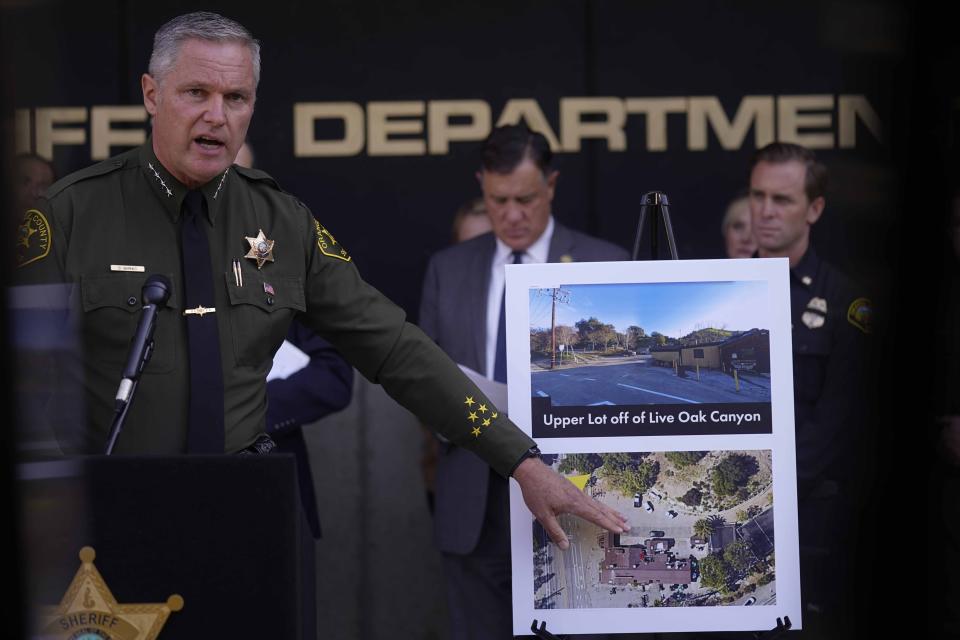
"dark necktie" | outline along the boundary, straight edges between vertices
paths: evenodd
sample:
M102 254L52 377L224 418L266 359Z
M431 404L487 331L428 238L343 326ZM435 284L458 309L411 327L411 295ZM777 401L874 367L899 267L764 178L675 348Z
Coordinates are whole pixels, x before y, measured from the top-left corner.
M216 312L204 310L216 308L209 245L205 231L204 212L206 204L200 191L190 191L184 198L181 226L181 245L185 296L184 304L188 346L190 383L187 442L189 453L222 454L225 446L223 404L224 393Z
M505 297L505 279L504 281L504 290L501 299L499 322L497 336L495 361L494 366L494 380L498 382L506 383L507 376L506 340ZM512 264L522 264L522 258L525 252L523 251L512 251Z

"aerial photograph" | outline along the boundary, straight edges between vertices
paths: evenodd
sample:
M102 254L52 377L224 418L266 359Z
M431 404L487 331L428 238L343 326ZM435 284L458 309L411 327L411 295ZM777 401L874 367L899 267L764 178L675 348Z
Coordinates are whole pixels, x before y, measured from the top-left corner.
M538 523L533 524L533 571L534 604L536 609L566 609L704 606L759 606L776 604L771 450L629 452L544 455L544 460L589 495L627 515L631 528L624 534L612 534L575 517L564 516L561 521L571 543L565 552L552 543Z
M645 405L664 405L771 402L769 323L766 316L768 305L766 282L759 281L654 283L574 285L529 290L531 395L552 406Z

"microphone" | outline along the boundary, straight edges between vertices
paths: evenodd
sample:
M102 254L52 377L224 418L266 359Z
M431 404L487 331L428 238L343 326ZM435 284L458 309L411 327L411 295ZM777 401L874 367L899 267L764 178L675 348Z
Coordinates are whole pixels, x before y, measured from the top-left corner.
M153 339L158 313L167 305L171 292L171 283L167 277L154 273L146 279L142 288L142 311L136 331L133 337L122 379L116 395L118 409L129 402L135 385L153 352Z

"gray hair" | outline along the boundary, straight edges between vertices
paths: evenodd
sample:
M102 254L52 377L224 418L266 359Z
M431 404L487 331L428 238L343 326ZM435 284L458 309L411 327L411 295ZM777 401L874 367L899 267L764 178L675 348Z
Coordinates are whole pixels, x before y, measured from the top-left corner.
M251 53L255 86L259 84L260 72L260 44L245 27L233 20L212 12L201 11L177 16L166 23L155 33L153 50L150 59L148 68L150 75L159 82L165 74L170 71L184 42L191 39L198 39L213 42L235 42L247 46Z

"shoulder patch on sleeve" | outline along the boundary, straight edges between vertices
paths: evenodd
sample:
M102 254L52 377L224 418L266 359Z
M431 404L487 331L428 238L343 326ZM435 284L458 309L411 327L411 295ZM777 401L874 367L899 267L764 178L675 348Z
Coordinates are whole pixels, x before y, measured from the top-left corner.
M860 297L853 301L849 307L847 313L847 319L850 324L867 334L872 333L872 304L868 298Z
M314 218L318 246L321 252L328 257L340 259L346 262L350 262L351 258L343 247L338 245L333 235Z
M37 209L31 209L26 212L18 229L18 234L16 250L16 261L18 268L34 262L41 260L49 255L52 244L52 235L50 226L45 215Z

